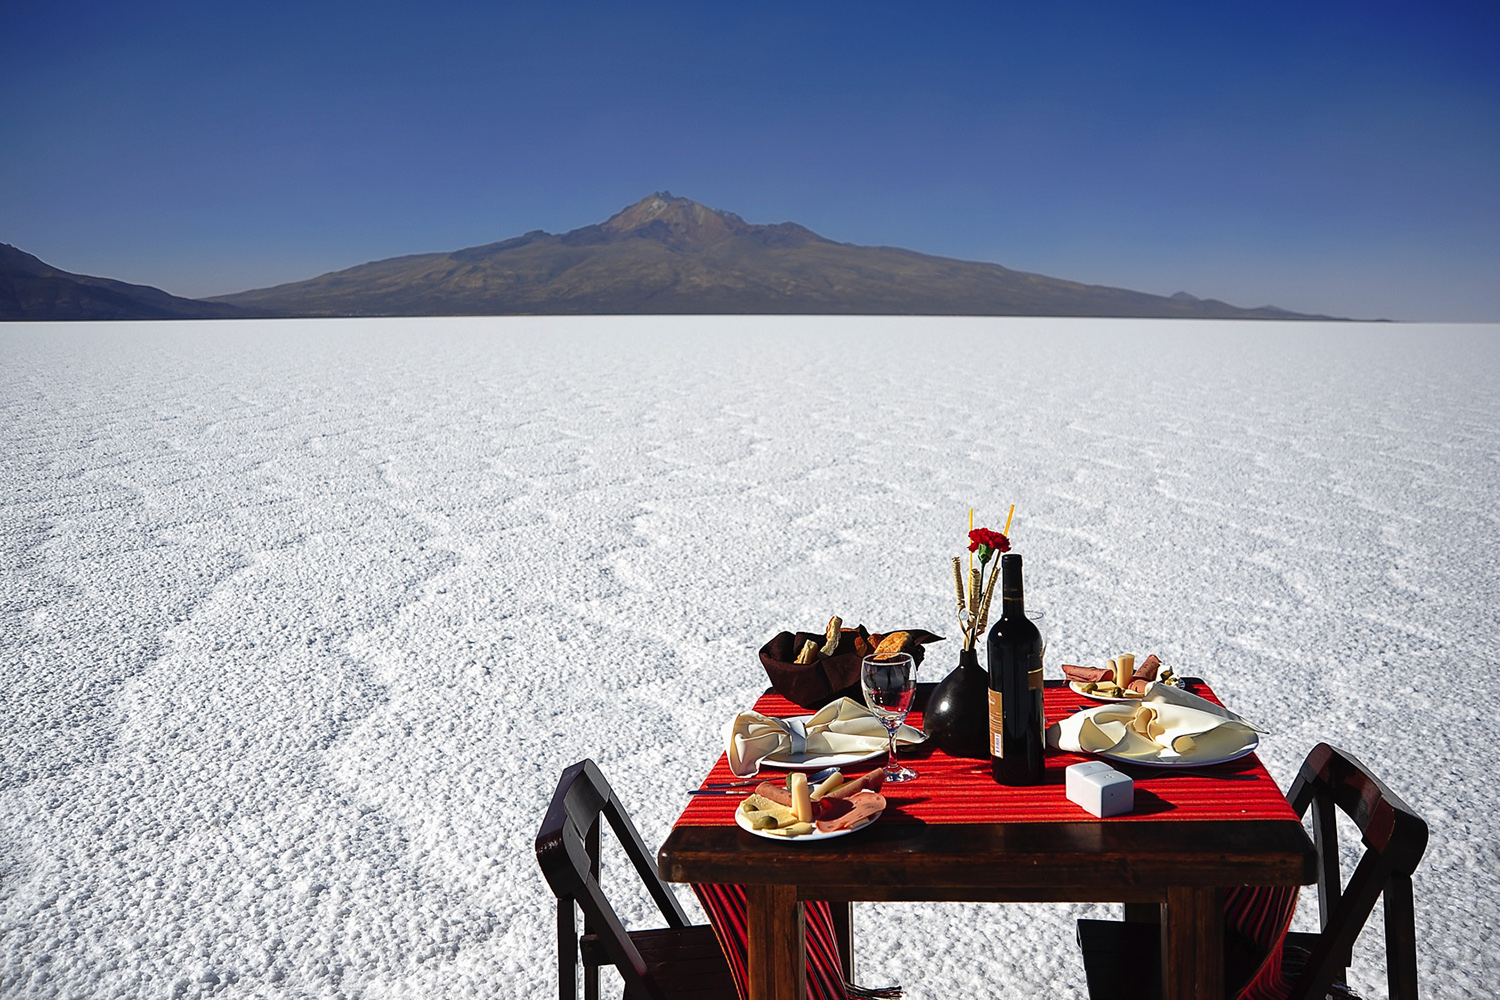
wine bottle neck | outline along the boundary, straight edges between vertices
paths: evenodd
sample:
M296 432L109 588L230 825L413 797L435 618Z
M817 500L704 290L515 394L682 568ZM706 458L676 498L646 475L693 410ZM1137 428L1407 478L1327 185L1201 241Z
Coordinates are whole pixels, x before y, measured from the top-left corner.
M1002 617L1024 617L1024 595L1022 559L1019 553L1006 553L1001 556Z

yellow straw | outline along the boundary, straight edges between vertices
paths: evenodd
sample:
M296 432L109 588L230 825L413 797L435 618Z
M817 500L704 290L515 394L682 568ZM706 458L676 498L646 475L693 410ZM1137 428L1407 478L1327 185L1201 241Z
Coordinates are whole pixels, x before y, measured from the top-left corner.
M969 530L971 536L973 531L974 512L973 508L969 508ZM972 549L969 553L968 561L970 573L972 576L973 566L973 552ZM968 539L965 540L967 544Z
M1003 534L1004 533L1009 539L1011 521L1014 513L1015 505L1011 504Z

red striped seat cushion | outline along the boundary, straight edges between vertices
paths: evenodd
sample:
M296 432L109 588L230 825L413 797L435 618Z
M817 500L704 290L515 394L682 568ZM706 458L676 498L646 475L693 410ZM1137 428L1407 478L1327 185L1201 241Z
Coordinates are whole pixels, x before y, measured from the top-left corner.
M1263 958L1251 978L1235 996L1237 1000L1281 1000L1290 994L1293 984L1283 971L1283 954L1286 935L1294 913L1298 894L1298 887L1233 887L1224 892L1226 934L1246 939Z
M693 884L694 891L709 916L741 997L747 996L746 897L742 886L736 885ZM822 901L805 902L807 1000L847 1000L840 957L829 905Z

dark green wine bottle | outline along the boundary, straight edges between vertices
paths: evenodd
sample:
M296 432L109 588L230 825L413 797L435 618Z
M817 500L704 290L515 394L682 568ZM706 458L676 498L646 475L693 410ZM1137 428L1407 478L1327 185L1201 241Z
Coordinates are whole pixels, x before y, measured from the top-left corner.
M1041 783L1044 767L1044 730L1042 639L1037 627L1025 614L1021 555L1007 552L1001 556L1002 613L988 634L987 644L990 685L990 753L993 779L1006 785L1028 785Z

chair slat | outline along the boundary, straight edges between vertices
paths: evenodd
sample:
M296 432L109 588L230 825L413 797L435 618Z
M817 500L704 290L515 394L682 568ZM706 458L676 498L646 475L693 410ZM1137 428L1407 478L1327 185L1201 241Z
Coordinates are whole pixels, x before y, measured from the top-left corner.
M604 812L620 842L626 845L628 856L650 894L671 927L680 928L688 926L689 922L686 912L675 896L657 874L654 862L650 856L640 835L630 818L616 802L611 802Z
M606 786L601 789L595 788L592 782L580 782L579 787L587 793L569 796L569 823L586 826L583 842L589 880L597 884L600 876L600 825L598 809L608 807L613 801L612 791ZM588 963L584 980L584 1000L600 1000L600 986L599 967L598 963ZM583 934L595 940L600 932L599 919L587 908L584 913Z
M571 896L557 900L557 926L558 946L559 1000L577 1000L577 969L579 957L578 937L575 921L576 916L574 900Z
M1318 909L1320 916L1320 930L1327 934L1334 916L1339 910L1342 899L1343 888L1341 883L1340 856L1336 822L1338 813L1337 803L1320 782L1313 797L1311 810L1315 849L1318 856ZM1341 954L1333 954L1330 959L1332 963L1332 975L1339 980L1344 979L1352 959L1352 949Z
M1412 881L1406 874L1392 874L1384 889L1384 912L1386 927L1386 949L1388 988L1389 995L1394 998L1415 998L1417 994L1417 969L1414 903Z
M1324 996L1333 981L1345 981L1353 944L1374 906L1384 886L1386 873L1378 855L1368 851L1361 860L1333 912L1322 914L1323 929L1293 992L1294 996Z

